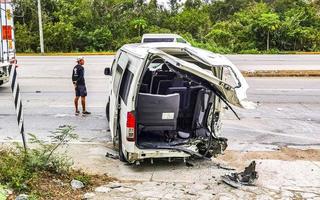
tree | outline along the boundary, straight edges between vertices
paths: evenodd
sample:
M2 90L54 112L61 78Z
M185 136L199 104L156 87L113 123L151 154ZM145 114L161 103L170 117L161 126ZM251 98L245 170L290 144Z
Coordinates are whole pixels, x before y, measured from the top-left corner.
M137 31L138 29L138 36L141 36L142 31L147 27L147 23L146 20L142 19L136 19L132 21L131 24Z
M289 51L313 51L320 50L320 0L215 0L211 1L205 0L166 0L171 9L166 9L160 6L157 0L46 0L42 2L43 24L47 51L99 51L116 50L124 44L139 41L143 32L162 33L177 33L183 35L190 42L196 46L218 52L257 52L265 50L274 49ZM35 0L14 0L14 6L16 46L18 52L32 51L37 53L39 41L37 8Z
M266 42L267 50L268 52L270 48L270 33L271 33L278 29L280 24L279 16L275 13L264 13L257 19L257 23L267 34Z

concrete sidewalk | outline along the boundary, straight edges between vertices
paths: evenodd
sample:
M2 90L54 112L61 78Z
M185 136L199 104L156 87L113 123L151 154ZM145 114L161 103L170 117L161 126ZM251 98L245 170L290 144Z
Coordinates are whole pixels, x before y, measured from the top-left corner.
M240 163L234 159L229 160L230 157L246 154L246 152L228 152L220 158L209 161L193 161L193 166L187 166L181 161L174 162L170 163L158 160L154 161L153 165L146 161L139 166L125 164L118 160L104 157L105 153L110 150L110 144L106 145L72 145L67 149L75 162L75 167L83 169L89 173L106 174L117 179L117 182L107 183L103 187L105 192L95 192L95 197L92 199L320 199L320 180L318 176L320 172L320 156L315 156L315 154L320 154L320 151L314 150L312 158L302 156L297 160L290 157L277 156L278 154L289 153L280 151L266 152L257 152L259 159L256 161L259 178L256 186L247 187L243 186L237 189L231 187L221 182L221 176L232 171L217 167L217 163L236 168L237 171L241 171L253 160L249 157L242 159ZM305 155L309 155L309 153L298 150ZM295 156L297 150L293 150Z

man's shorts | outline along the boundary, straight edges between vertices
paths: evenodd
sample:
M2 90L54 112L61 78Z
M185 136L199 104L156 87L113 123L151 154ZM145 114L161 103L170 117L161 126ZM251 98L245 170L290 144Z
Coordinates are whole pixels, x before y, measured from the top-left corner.
M75 92L77 97L81 96L82 97L86 97L87 96L87 92L86 87L85 85L77 85L76 89L75 87Z

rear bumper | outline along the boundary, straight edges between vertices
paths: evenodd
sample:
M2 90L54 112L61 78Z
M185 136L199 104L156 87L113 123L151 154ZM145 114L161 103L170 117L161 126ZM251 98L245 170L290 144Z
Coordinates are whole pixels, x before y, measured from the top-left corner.
M141 149L135 148L135 151L133 152L127 152L127 160L129 163L133 163L133 162L150 158L185 158L190 157L190 154L185 153L181 151L169 149Z

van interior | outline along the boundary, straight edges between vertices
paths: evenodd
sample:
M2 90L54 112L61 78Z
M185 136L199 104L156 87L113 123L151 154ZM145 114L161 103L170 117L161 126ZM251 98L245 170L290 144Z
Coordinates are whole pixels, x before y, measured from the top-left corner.
M215 96L214 92L208 89L201 84L184 75L177 71L173 70L175 67L168 63L157 61L149 65L144 74L140 83L140 89L138 95L138 100L136 105L137 135L136 141L139 148L162 148L175 147L181 145L188 144L191 142L199 140L208 140L212 136L208 128L208 118L214 121L209 115L210 111L214 106L214 100Z

